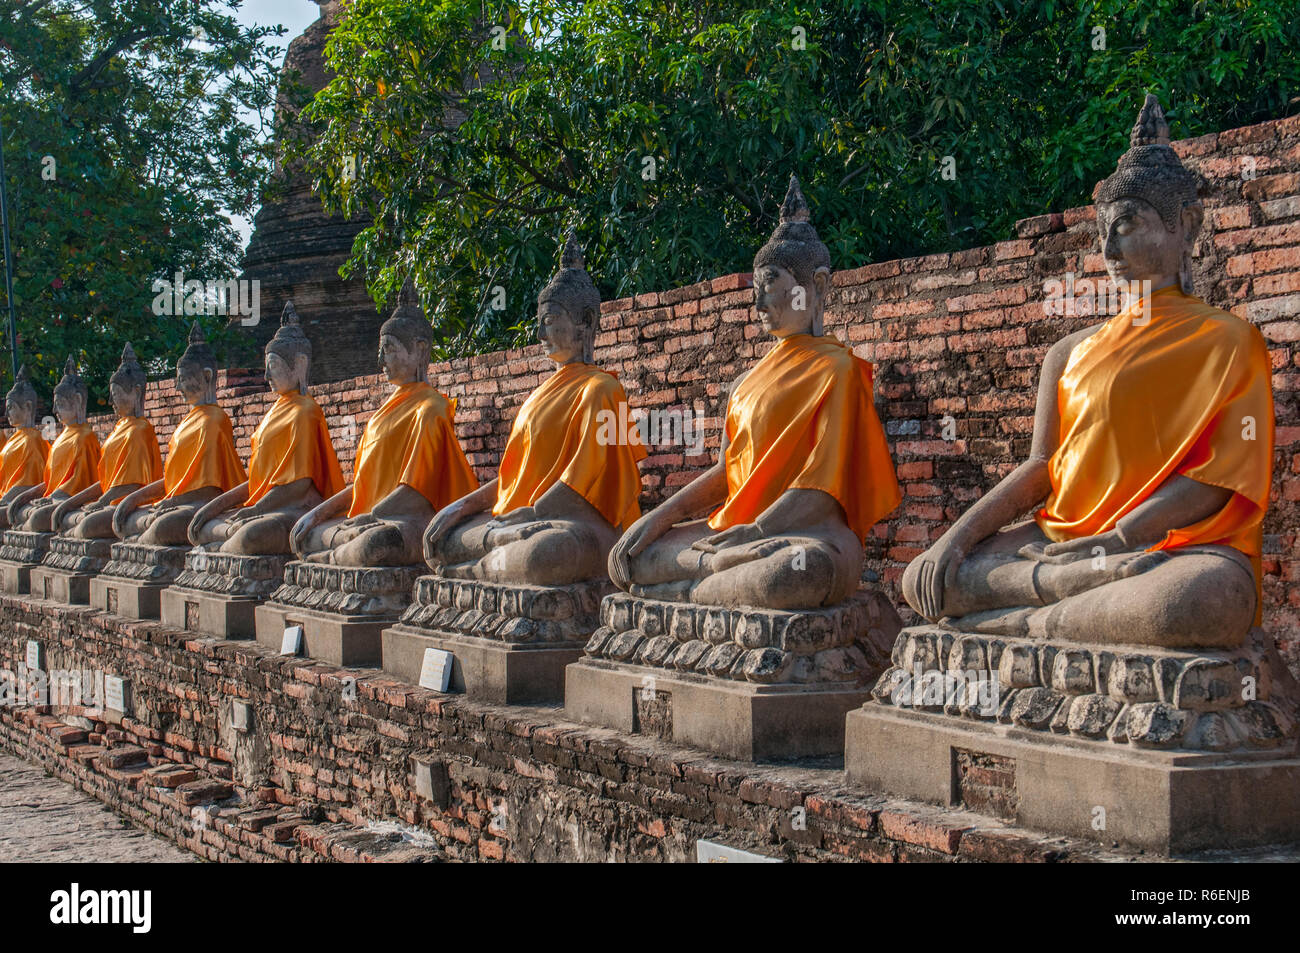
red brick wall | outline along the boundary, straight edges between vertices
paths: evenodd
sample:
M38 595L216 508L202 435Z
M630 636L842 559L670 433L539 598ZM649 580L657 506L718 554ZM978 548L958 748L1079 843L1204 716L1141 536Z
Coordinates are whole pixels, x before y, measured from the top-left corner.
M1094 320L1043 315L1044 282L1070 273L1093 278L1104 276L1091 206L1021 221L1014 238L991 246L840 270L836 274L826 327L876 364L877 396L906 498L890 520L877 526L868 550L868 578L881 578L901 608L897 584L903 568L965 508L1028 453L1039 363L1051 343ZM1300 661L1300 562L1295 559L1300 506L1300 116L1177 143L1176 149L1208 180L1210 191L1196 269L1198 294L1259 324L1271 347L1278 429L1273 499L1265 530L1265 621L1296 665ZM654 453L643 465L644 505L652 505L683 484L716 453L726 386L770 346L751 317L750 276L738 273L682 288L605 303L595 359L621 376L634 407L691 407L707 416L707 455L692 457L673 447ZM548 367L537 348L483 355L433 366L431 379L459 402L457 421L462 443L483 480L493 475L515 410ZM388 391L377 376L317 387L316 395L329 417L345 472L349 474L357 433ZM259 372L223 371L221 402L232 414L242 449L269 403ZM183 409L170 382L152 386L148 408L164 442ZM941 439L941 419L949 413L955 420L956 440Z

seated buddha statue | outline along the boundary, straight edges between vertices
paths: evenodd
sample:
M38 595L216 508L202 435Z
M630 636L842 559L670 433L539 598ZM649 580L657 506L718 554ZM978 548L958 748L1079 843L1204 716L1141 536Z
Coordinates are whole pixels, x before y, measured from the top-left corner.
M1030 456L962 515L903 575L903 594L919 615L964 631L1019 637L1179 648L1237 648L1260 615L1261 526L1268 499L1274 448L1269 354L1261 333L1251 324L1192 295L1188 269L1192 247L1203 221L1196 177L1184 167L1169 144L1169 128L1155 97L1148 95L1118 168L1094 190L1099 238L1108 274L1123 287L1137 288L1127 308L1107 321L1066 336L1048 351L1041 372ZM1014 522L1031 510L1033 519Z
M322 409L307 392L312 348L291 301L286 304L280 326L265 348L265 380L278 397L253 433L247 480L199 508L191 521L188 534L193 544L240 555L288 555L290 531L304 514L341 490L344 481Z
M112 523L115 506L123 497L161 478L163 471L161 454L153 426L143 415L147 378L129 342L124 347L119 367L109 380L110 400L118 419L112 431L101 447L98 465L98 480L58 504L51 518L52 525L65 535L82 539L116 539Z
M76 361L69 355L63 377L53 392L53 406L56 417L64 426L50 449L42 482L19 495L8 505L10 526L30 532L50 532L54 527L52 520L59 505L90 487L97 486L101 449L96 435L86 419L87 387L77 372Z
M192 326L187 347L176 364L176 387L191 408L170 439L162 477L126 495L115 507L112 525L117 537L128 542L157 546L189 546L188 527L199 507L244 481L246 474L236 451L230 418L216 403L216 358L197 323Z
M873 406L871 365L822 330L822 317L831 279L829 250L819 239L797 181L792 177L775 232L753 260L755 308L764 330L778 339L774 348L734 383L729 396L719 460L691 483L633 524L609 554L609 575L616 585L636 596L697 604L801 610L833 606L848 598L859 586L864 555L863 541L873 524L896 506L901 496L882 426Z
M8 422L13 431L0 451L0 529L9 528L9 506L13 501L33 488L43 485L49 446L35 425L38 397L24 366L19 369L14 385L6 396L6 411Z
M638 519L640 480L637 463L647 455L636 433L601 435L605 421L626 419L626 394L615 376L592 365L594 338L599 323L600 297L585 268L583 252L570 231L562 255L560 269L538 296L537 335L556 370L523 403L512 425L497 477L441 510L430 524L424 539L426 562L444 577L550 586L565 585L605 575L608 553L622 531Z
M454 404L427 381L432 329L420 311L410 282L403 289L393 315L381 326L378 358L381 368L395 389L366 424L354 464L354 481L303 515L294 526L290 540L293 553L305 561L352 567L410 566L420 562L422 533L435 512L469 492L477 482L453 429Z

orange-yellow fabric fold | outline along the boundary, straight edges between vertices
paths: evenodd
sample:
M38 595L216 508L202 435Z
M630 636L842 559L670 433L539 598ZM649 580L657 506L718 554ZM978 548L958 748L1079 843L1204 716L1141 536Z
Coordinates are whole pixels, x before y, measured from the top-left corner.
M97 481L101 450L97 437L89 423L65 425L50 449L44 474L45 488L44 496L49 497L60 491L70 496L79 492Z
M1061 443L1049 462L1052 491L1036 519L1046 535L1055 542L1106 533L1174 474L1234 491L1223 509L1192 525L1172 530L1151 549L1166 550L1196 544L1216 544L1234 547L1251 558L1259 581L1263 521L1271 482L1274 430L1270 356L1261 332L1250 323L1170 286L1147 295L1075 347L1058 386Z
M212 485L224 492L245 481L246 475L235 448L232 424L226 413L217 404L204 404L192 408L172 435L164 468L165 498L171 498Z
M245 507L258 502L272 487L289 484L310 477L322 498L328 498L343 488L343 478L323 412L313 397L295 391L279 396L252 435L249 468L249 493Z
M501 515L533 503L559 481L587 500L612 526L626 528L639 517L640 476L637 463L648 455L634 426L628 427L627 396L617 377L589 364L577 362L562 366L527 398L515 418L499 469L497 499L492 514Z
M798 334L783 338L739 383L727 404L726 430L729 441L725 457L728 492L727 502L709 518L709 527L719 530L754 521L788 489L817 489L838 500L853 531L864 540L873 525L897 506L902 497L885 435L873 403L873 367L833 337Z
M9 437L0 453L0 496L16 486L34 486L42 483L45 475L45 467L50 448L37 428L19 428Z
M103 445L98 468L99 480L103 493L118 486L135 484L144 485L157 481L163 474L162 458L155 431L150 422L143 417L130 416L120 418Z
M391 395L367 423L357 454L350 517L366 513L400 485L406 485L421 493L437 510L477 488L477 481L456 436L454 428L454 403L427 382L414 382L402 386Z

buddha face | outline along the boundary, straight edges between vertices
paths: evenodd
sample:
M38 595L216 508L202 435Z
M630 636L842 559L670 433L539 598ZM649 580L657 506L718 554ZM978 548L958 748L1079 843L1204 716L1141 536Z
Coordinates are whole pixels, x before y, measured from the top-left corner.
M551 298L542 298L538 304L537 321L538 341L542 343L549 358L561 365L581 360L585 352L585 340L589 330L584 323L574 317L566 306Z
M128 417L135 416L138 405L139 393L136 388L128 388L116 382L110 382L110 400L117 417Z
M298 355L299 360L292 365L278 353L268 352L265 359L265 378L272 391L282 395L298 390L301 378L297 364L305 362L305 355Z
M197 406L205 402L211 402L211 391L215 375L211 369L195 362L183 361L178 363L176 373L176 386L186 401L192 406Z
M10 426L16 428L24 428L33 427L35 420L35 406L33 402L19 400L9 395L6 399L6 413Z
M811 331L815 317L820 310L829 274L826 269L817 269L812 287L804 287L799 284L792 272L780 265L769 263L759 267L753 275L754 306L764 330L779 338Z
M83 423L85 418L84 404L79 394L64 392L54 394L53 406L56 417L64 425Z
M420 379L420 365L428 363L429 343L424 341L415 341L411 347L407 347L400 339L391 334L381 334L379 345L378 360L382 371L393 385L400 386Z
M1098 232L1107 271L1112 280L1118 284L1133 282L1150 281L1152 291L1177 282L1182 262L1200 223L1199 209L1184 209L1178 225L1173 232L1169 231L1155 208L1145 201L1130 198L1100 205L1097 211Z

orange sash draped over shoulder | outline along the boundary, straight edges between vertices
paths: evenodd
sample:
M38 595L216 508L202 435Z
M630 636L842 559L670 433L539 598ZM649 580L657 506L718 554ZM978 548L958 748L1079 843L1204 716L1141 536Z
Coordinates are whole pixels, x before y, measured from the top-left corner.
M367 423L356 458L352 503L348 513L349 518L366 513L400 485L406 485L422 494L437 510L477 488L477 481L454 431L454 403L427 382L412 382L401 387L391 395Z
M728 492L727 502L709 518L709 527L719 530L754 521L788 489L817 489L838 500L853 531L863 540L874 524L900 503L901 495L885 435L872 401L873 367L833 337L797 334L782 339L738 384L728 402L726 428L729 441L725 457Z
M1108 532L1174 473L1234 491L1223 509L1193 525L1173 530L1151 549L1162 550L1197 544L1228 545L1251 557L1260 580L1261 526L1270 490L1274 435L1270 356L1260 331L1248 322L1170 286L1144 298L1150 310L1144 317L1140 300L1075 347L1058 386L1061 442L1049 463L1052 492L1036 519L1046 535L1056 542Z
M0 494L6 493L16 486L33 486L43 483L46 463L50 449L36 427L18 429L9 437L0 453Z
M56 439L49 452L45 470L45 497L50 497L58 490L70 496L79 492L97 481L101 450L97 437L89 423L66 425Z
M116 486L138 484L142 486L156 481L163 476L162 458L154 429L149 421L143 417L130 416L120 418L103 445L98 467L99 482L104 493Z
M217 404L205 404L193 407L171 436L164 471L165 498L172 498L191 491L214 485L223 493L245 481L246 475L235 448L232 425L226 413Z
M287 485L304 478L311 478L322 498L329 498L343 488L343 478L323 412L312 397L295 391L279 397L259 424L252 437L249 467L249 496L244 506L253 505L275 486Z
M562 366L527 398L514 420L498 473L498 496L492 514L501 515L533 503L559 481L588 501L613 527L625 529L640 516L639 497L641 482L637 463L648 455L635 428L620 429L627 418L627 396L617 377L594 366L578 362Z

